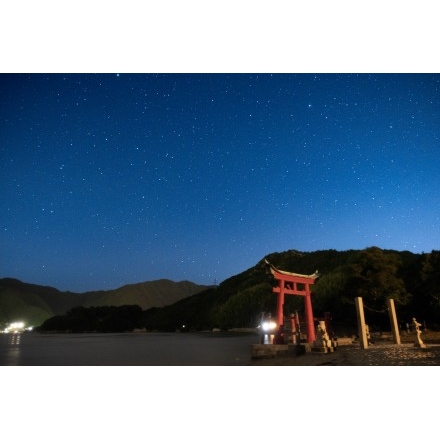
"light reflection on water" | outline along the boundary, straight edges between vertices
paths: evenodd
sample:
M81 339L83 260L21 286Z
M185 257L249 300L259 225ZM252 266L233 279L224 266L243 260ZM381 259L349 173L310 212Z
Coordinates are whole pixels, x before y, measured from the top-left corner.
M6 344L7 348L5 351L5 359L2 365L9 366L14 366L19 365L20 350L21 334L19 333L9 333L5 334L6 338Z

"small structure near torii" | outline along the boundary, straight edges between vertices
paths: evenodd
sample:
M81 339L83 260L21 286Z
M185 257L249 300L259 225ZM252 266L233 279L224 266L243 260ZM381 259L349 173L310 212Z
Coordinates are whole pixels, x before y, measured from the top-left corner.
M417 347L422 348L426 348L426 347L420 336L422 332L420 329L421 325L421 324L417 322L416 318L413 318L412 321L415 331L415 341L414 346Z
M332 352L337 348L337 343L334 339L330 337L327 331L326 322L324 321L319 321L317 327L317 336L314 342L311 347L311 352L322 352L327 353Z
M313 312L311 298L311 291L310 286L314 284L316 279L319 277L318 271L311 275L306 275L289 272L277 269L266 259L265 262L269 268L271 273L278 282L278 286L273 288L273 292L278 294L277 299L276 323L278 328L284 325L284 298L285 294L290 294L303 296L305 300L306 327L307 337L307 343L313 343L316 339Z

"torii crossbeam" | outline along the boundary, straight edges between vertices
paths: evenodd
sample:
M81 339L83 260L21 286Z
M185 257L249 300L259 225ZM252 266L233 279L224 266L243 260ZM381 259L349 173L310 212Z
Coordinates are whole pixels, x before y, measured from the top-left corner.
M278 294L277 301L277 309L276 318L278 327L284 324L284 314L283 310L284 306L284 294L290 294L304 296L305 300L305 308L307 328L307 342L310 343L314 342L316 338L314 324L314 320L312 307L310 286L314 284L319 275L317 270L313 275L298 274L280 270L274 267L269 261L265 260L265 262L269 267L272 274L278 281L278 286L273 288L273 292Z

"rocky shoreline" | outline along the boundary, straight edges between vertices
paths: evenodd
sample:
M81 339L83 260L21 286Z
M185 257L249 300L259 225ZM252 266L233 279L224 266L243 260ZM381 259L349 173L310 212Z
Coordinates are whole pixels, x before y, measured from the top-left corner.
M426 344L426 348L415 347L413 343L403 343L399 345L388 343L378 343L370 346L366 349L361 349L360 344L354 343L353 344L340 346L334 351L330 353L309 352L296 356L292 355L263 359L253 359L250 364L256 366L431 366L440 365L440 344Z

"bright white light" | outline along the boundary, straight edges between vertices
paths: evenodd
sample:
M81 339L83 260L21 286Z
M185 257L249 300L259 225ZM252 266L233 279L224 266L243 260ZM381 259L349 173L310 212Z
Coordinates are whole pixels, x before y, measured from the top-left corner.
M266 321L262 323L262 327L263 331L267 332L275 329L276 327L276 323L272 321Z
M10 324L5 330L6 333L11 332L16 332L23 331L25 327L25 326L24 322L14 322Z

